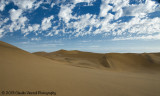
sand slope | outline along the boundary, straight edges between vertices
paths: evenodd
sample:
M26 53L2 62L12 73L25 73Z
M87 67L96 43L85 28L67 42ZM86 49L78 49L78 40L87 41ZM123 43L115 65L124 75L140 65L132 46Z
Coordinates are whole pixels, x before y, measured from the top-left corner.
M160 94L160 90L159 92L160 86L160 74L158 73L151 74L147 73L135 73L127 72L109 71L101 69L93 69L71 66L69 66L65 64L61 64L64 62L60 62L56 60L52 60L38 56L35 55L22 50L3 42L0 42L0 91L4 90L6 91L10 90L13 91L54 91L56 92L56 96L159 96ZM48 96L46 95L30 95L33 96ZM26 95L16 95L19 96L28 96ZM12 96L17 96L15 95L9 95Z

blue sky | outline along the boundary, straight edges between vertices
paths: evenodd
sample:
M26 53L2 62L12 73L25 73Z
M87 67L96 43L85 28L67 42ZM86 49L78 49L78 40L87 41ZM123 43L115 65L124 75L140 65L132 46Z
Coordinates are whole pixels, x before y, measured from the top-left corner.
M54 51L61 49L72 50L78 50L85 51L106 53L111 52L119 52L123 53L130 52L160 52L160 0L0 0L0 40L7 42L25 50L30 52L41 51L45 51L49 52Z

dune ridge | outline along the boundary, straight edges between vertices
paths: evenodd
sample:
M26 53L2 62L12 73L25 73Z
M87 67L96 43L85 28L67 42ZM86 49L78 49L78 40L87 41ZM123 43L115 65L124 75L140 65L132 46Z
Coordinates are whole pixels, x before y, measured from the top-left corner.
M147 73L138 72L140 73L128 72L111 71L103 70L99 67L106 68L108 67L107 62L111 63L117 63L113 61L114 60L122 60L122 62L124 57L115 58L118 56L111 56L114 54L107 56L103 55L101 59L101 54L84 53L78 52L77 59L69 57L75 56L76 58L75 52L73 56L67 54L68 58L65 57L65 60L69 60L67 62L60 58L58 60L54 58L53 59L49 59L45 57L35 55L20 49L16 47L6 43L0 41L0 78L0 92L7 91L33 91L31 92L40 91L46 91L44 92L52 91L56 92L56 96L159 96L160 94L160 73L158 72L153 74ZM79 67L71 65L69 62L77 62L82 63L85 65L84 67L88 66L88 68ZM98 62L99 60L106 64L105 66L103 65L91 64L94 62ZM157 60L159 54L150 54L156 57L155 60ZM50 95L40 94L37 96L52 96ZM19 95L13 94L12 96L27 96L25 95ZM128 55L125 57L131 58L132 56ZM60 54L56 52L56 56L59 56ZM112 66L109 65L111 68L115 65L111 64ZM91 60L94 58L99 58L95 60ZM106 57L109 61L105 61ZM87 57L85 54L89 54ZM114 58L112 60L112 62L110 58ZM79 57L81 59L79 62ZM87 60L82 59L87 58ZM35 96L34 94L30 96ZM156 61L157 63L160 61ZM91 68L91 66L95 68ZM4 96L0 93L0 95Z

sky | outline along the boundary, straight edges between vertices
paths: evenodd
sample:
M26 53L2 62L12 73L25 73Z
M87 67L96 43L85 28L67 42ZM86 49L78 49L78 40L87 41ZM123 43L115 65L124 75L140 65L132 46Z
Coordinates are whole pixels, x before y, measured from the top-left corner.
M127 53L159 52L160 52L160 0L0 0L0 40L11 44L30 52L43 51L49 52L56 51L61 49L70 50L76 50L93 52L106 53L112 52Z

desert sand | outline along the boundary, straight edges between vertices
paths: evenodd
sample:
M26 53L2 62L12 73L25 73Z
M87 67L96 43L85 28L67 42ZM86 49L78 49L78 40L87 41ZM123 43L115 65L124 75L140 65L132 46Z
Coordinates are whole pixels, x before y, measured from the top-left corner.
M49 53L43 52L30 53L11 45L1 41L0 44L0 91L44 91L52 91L56 92L56 96L160 96L160 53L145 53L141 54L129 53L122 54L118 53L113 53L103 54L86 52L76 51L77 50L71 51L62 50L58 51ZM49 95L41 94L37 95L24 95L25 96L51 96ZM23 95L19 95L13 94L12 96L23 96Z

